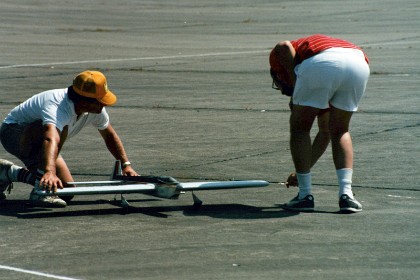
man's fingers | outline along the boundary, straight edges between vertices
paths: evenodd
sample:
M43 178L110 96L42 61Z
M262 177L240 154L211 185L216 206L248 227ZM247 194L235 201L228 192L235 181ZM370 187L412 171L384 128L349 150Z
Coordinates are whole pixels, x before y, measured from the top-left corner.
M63 189L64 186L63 185L61 181L62 180L57 179L57 180L48 180L41 179L39 185L39 187L48 192L51 192L56 193L58 189Z

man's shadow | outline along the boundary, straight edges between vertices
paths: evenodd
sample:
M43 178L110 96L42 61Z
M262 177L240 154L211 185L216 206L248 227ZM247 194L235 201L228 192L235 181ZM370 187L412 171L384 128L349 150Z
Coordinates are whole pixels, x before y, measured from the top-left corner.
M351 211L333 210L327 207L322 208L318 208L312 211L302 211L287 209L284 204L276 204L277 207L285 210L286 211L294 213L311 213L330 214L351 214L355 213Z

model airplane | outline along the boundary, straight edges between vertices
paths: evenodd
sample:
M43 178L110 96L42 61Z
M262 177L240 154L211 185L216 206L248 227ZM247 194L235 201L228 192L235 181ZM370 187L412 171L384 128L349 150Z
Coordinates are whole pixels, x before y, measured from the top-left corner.
M167 199L177 199L179 195L191 190L194 203L193 207L198 207L202 205L202 201L194 194L194 191L223 189L246 188L262 187L270 185L267 181L257 180L235 181L218 181L196 182L179 182L173 178L168 176L123 176L120 161L116 161L111 176L111 180L107 181L68 182L77 187L71 188L58 189L55 195L62 197L66 196L85 195L112 194L121 195L121 206L128 208L129 204L123 195L131 193L139 193ZM43 190L38 190L37 194L41 196L47 196L52 194Z

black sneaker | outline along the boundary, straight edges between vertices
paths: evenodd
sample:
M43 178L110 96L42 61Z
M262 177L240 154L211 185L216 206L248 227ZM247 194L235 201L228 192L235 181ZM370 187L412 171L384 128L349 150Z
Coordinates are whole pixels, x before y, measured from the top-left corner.
M353 213L362 211L362 205L355 199L351 199L348 195L344 194L340 196L339 202L339 206L341 211L344 212L349 212Z
M312 195L308 195L304 198L303 199L299 199L299 195L297 195L297 196L287 203L283 204L283 208L289 210L300 211L309 212L314 211L314 198Z

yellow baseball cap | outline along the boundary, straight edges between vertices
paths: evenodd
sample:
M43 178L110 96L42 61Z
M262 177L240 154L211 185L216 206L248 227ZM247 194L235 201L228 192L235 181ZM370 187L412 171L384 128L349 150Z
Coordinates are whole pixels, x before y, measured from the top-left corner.
M73 88L76 93L82 96L90 98L95 98L101 103L107 106L110 106L116 103L117 97L108 89L106 77L101 72L97 71L92 71L88 70L83 72L82 72L75 77L73 81Z

